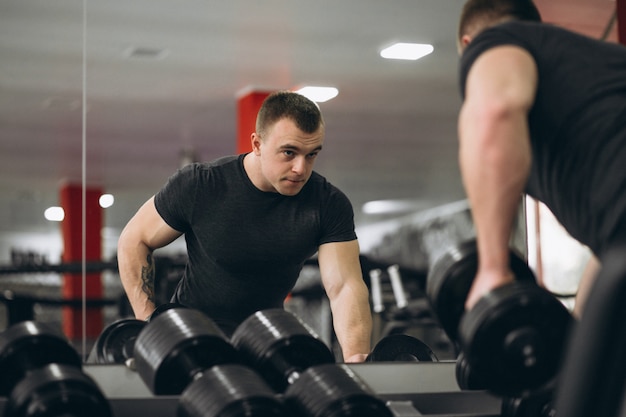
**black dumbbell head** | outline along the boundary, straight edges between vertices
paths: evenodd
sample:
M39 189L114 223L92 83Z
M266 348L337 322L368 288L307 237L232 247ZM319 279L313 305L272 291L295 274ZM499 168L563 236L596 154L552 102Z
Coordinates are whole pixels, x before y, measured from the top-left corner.
M110 405L94 381L78 368L61 364L49 364L31 372L16 385L6 403L4 413L4 417L55 417L59 416L84 417L108 417L112 416Z
M554 391L552 387L545 387L547 388L538 390L521 397L506 397L502 399L501 413L501 417L553 417L557 414L553 404L554 396Z
M291 313L281 309L270 309L257 312L249 317L237 327L231 338L232 343L241 353L253 369L257 370L269 383L275 390L282 391L299 373L314 365L336 362L334 356L325 343L305 324L301 320Z
M120 319L111 324L104 329L97 339L88 358L88 363L107 364L120 364L125 363L134 356L134 345L139 332L147 325L145 321L133 319Z
M517 282L510 285L499 287L480 299L474 307L464 315L461 321L459 339L472 372L477 374L479 379L488 383L487 389L499 395L508 396L516 396L528 391L537 389L550 382L559 369L566 339L572 319L570 314L561 302L545 290L530 282Z
M488 385L486 382L481 380L482 375L477 375L476 372L473 372L462 351L458 356L456 361L455 374L458 386L463 390L485 390Z
M468 240L454 246L437 258L429 268L427 280L427 295L439 322L451 340L456 342L458 335L458 326L465 309L465 303L477 271L478 263L478 250L475 240ZM510 265L517 281L529 281L536 282L534 274L520 255L516 251L510 250Z
M180 398L177 413L177 417L287 417L285 406L261 377L249 368L242 365L218 365L202 373L202 376L192 382L183 392Z
M198 310L185 308L167 310L145 326L138 336L134 348L136 369L152 393L159 395L179 395L189 383L204 371L216 365L236 363L240 362L238 353L224 334L211 319Z
M152 313L147 319L146 321L151 321L167 310L177 308L186 308L186 307L180 304L176 303L167 303L157 306L155 309Z
M383 401L376 396L368 385L363 381L345 364L327 364L313 367L306 370L300 376L285 392L285 400L294 415L306 417L391 417L392 413Z
M69 343L61 331L55 327L45 323L30 321L24 321L10 327L0 334L0 396L7 396L13 388L27 373L52 363L69 365L80 370L82 365L81 357Z
M368 356L366 360L369 362L385 362L394 361L417 362L435 362L439 359L427 344L415 337L404 334L396 334L394 335L386 336L377 343L372 351Z

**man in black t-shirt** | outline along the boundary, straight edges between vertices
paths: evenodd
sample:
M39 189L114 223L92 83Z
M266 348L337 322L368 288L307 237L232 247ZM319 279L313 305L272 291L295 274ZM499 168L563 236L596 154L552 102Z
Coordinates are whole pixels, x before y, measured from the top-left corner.
M345 362L362 362L370 351L371 321L368 292L363 279L359 259L359 246L355 232L352 207L345 195L313 170L314 162L324 142L324 123L318 106L300 94L289 92L276 92L265 100L258 114L255 132L251 134L252 152L243 155L224 157L212 162L191 164L175 173L160 191L143 205L123 230L118 245L118 260L121 280L136 317L143 320L154 311L154 271L152 253L184 234L189 259L172 301L203 311L229 335L247 316L259 310L282 307L285 298L293 287L306 260L316 253L323 285L330 301L334 327Z
M460 85L464 101L459 117L460 163L465 188L471 205L480 256L480 268L466 304L470 308L485 291L513 280L508 266L508 245L511 227L523 192L543 202L572 236L588 246L598 258L611 246L626 239L626 89L626 49L621 45L596 40L541 22L539 14L531 0L470 0L465 5L459 24L458 43L461 52ZM575 308L576 315L580 315L590 282L581 282Z
M526 193L545 203L569 233L592 250L598 274L585 274L580 283L574 312L578 318L567 346L554 400L557 415L570 417L619 415L615 411L622 404L624 388L623 333L623 296L625 292L626 266L622 260L626 254L626 61L625 46L591 39L541 22L538 11L530 0L469 0L464 7L459 24L458 41L462 54L460 81L463 104L459 115L460 167L476 230L480 265L465 305L470 309L488 290L512 282L508 245L521 194Z

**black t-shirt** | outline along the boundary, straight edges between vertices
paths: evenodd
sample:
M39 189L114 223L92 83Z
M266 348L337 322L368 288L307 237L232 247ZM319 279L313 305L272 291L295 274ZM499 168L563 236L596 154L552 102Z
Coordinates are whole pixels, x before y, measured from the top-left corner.
M529 114L529 124L533 159L530 177L525 192L546 204L570 234L599 254L610 239L616 238L617 228L626 226L626 48L621 45L596 40L547 24L524 22L508 22L483 31L469 44L462 57L460 69L461 95L465 95L465 81L474 61L485 51L496 46L515 45L528 51L536 63L539 79L535 102Z
M299 194L290 196L261 191L252 184L243 167L243 155L222 158L212 162L191 164L178 171L155 196L155 206L162 218L173 228L185 234L189 262L172 300L203 311L219 323L238 323L257 310L281 307L286 296L293 287L306 260L316 253L319 246L324 243L355 240L353 210L348 198L322 176L314 172Z

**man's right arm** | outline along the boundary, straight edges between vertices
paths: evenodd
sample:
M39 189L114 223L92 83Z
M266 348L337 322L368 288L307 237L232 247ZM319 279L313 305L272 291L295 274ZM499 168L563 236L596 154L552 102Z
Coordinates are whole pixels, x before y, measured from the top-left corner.
M476 231L479 256L479 269L466 303L466 308L470 308L485 292L513 280L512 273L509 268L509 253L508 244L514 219L517 213L520 198L529 175L531 163L530 137L527 122L528 112L534 101L537 82L537 71L533 59L526 51L514 46L501 46L485 52L475 61L468 75L466 86L466 98L459 116L460 166L464 185L470 204Z
M144 321L153 311L155 307L154 292L154 272L153 251L170 243L179 237L182 233L172 228L161 218L154 205L154 196L142 206L124 228L119 238L117 252L119 272L121 281L136 318Z

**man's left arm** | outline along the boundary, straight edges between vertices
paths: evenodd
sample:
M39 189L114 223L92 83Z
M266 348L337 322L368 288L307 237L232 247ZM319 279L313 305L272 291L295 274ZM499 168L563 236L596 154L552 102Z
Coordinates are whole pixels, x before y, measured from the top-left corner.
M359 247L357 239L352 241L327 243L320 246L318 254L318 259L322 282L330 302L333 318L333 324L336 335L341 346L344 362L363 362L370 351L372 320L369 302L369 292L363 280L359 256Z

